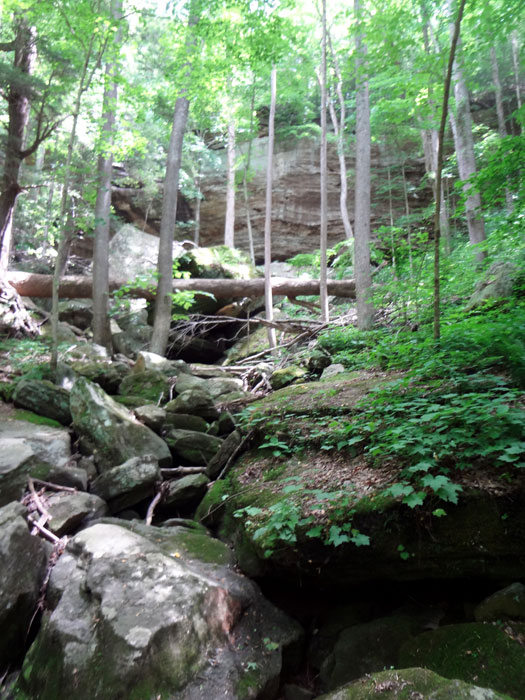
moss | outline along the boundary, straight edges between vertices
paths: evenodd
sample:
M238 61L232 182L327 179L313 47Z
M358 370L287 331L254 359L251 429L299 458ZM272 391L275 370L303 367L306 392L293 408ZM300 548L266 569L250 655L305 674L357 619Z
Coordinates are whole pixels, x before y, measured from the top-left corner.
M231 561L231 551L224 543L207 535L187 529L181 528L178 533L177 539L181 547L187 552L189 556L206 563L210 563L220 565L228 565Z
M525 633L525 623L507 623L504 628L496 623L467 623L446 626L432 632L423 634L407 642L400 650L400 661L402 665L416 665L428 668L447 678L457 678L506 693L520 700L525 699L525 689L523 671L525 660L525 650L519 641Z
M488 700L512 700L509 696L485 690L477 692L473 686L458 680L450 680L442 677L426 669L416 668L407 668L400 670L388 670L372 674L351 683L331 693L319 696L318 700L367 700L377 695L383 700L411 700L415 698L432 698L436 700L471 700L478 698Z
M135 395L123 396L116 395L111 397L118 403L128 408L133 409L145 405L146 402L144 397Z
M240 678L236 688L236 697L239 700L243 700L254 696L253 691L259 687L261 683L259 675L254 669L249 671L245 671L241 678Z
M39 425L45 425L53 427L62 428L63 426L56 420L39 415L27 410L21 409L16 409L13 414L13 418L24 421Z

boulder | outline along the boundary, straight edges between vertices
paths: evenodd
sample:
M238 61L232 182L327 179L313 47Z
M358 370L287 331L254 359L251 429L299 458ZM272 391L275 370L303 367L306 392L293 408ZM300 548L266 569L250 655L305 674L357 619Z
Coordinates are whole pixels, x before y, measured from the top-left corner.
M241 441L241 436L238 431L234 430L229 436L224 439L219 449L207 464L206 473L211 479L215 479L220 473L224 467L233 455L239 446Z
M68 430L16 420L0 422L0 506L8 503L13 500L19 500L26 489L28 476L47 480L52 469L65 467L71 457L70 438Z
M144 232L129 224L124 224L115 234L110 241L109 250L109 274L111 278L124 279L131 282L139 278L149 277L153 281L153 274L157 266L159 241L158 237ZM184 250L180 244L174 243L174 257Z
M235 573L227 564L227 547L203 534L180 527L160 529L126 523L125 527L112 521L95 524L75 536L51 573L48 596L49 611L45 613L41 628L25 660L18 686L20 695L46 700L73 697L77 700L104 700L165 697L174 700L207 700L218 696L232 698L272 698L278 689L283 656L297 646L302 631L297 625L263 599L256 585Z
M399 663L401 667L416 666L427 668L446 678L457 679L487 687L515 698L523 698L523 671L525 660L525 649L522 642L525 637L525 624L516 622L504 624L475 622L449 625L419 635L406 642L401 648L399 654Z
M96 495L83 492L74 493L62 491L48 494L45 500L45 505L51 516L51 519L47 526L53 533L59 537L72 534L81 526L85 525L91 520L107 515L109 511L105 502Z
M117 512L130 507L153 495L156 483L162 481L157 460L149 456L131 458L124 463L106 471L93 482L91 488L93 492L108 502L112 512Z
M221 396L234 392L242 392L243 388L243 384L240 379L224 377L218 377L216 378L212 378L207 381L206 388L214 400L220 399Z
M199 502L206 492L209 481L208 477L204 474L191 474L170 483L169 490L162 504L176 508L183 508Z
M167 377L161 371L153 369L147 369L140 373L132 373L124 377L119 387L119 395L126 396L140 397L144 403L150 403L157 404L166 402L170 396L170 390L172 385Z
M300 380L305 378L307 372L305 368L295 365L289 365L289 366L275 370L270 377L270 382L273 389L277 390Z
M323 369L321 375L321 381L324 381L332 379L338 375L343 375L346 371L344 365L337 363L333 364L330 364Z
M205 433L189 430L173 429L164 437L170 448L174 458L182 461L187 464L198 466L205 466L215 455L220 449L223 443L222 439Z
M391 667L397 666L398 654L400 646L414 635L417 630L417 623L412 617L397 614L349 627L343 630L339 636L333 650L322 663L320 678L325 689L332 689L365 675Z
M459 680L451 680L443 677L429 670L420 668L406 668L401 670L388 670L369 675L339 689L324 695L318 696L317 700L368 700L378 695L383 700L512 700L508 696L485 687L481 687Z
M112 361L106 349L99 345L88 343L80 343L70 348L61 357L61 362L75 372L74 373L100 385L108 393L117 393L120 383L129 370L124 363Z
M525 620L525 587L521 582L516 582L496 592L481 602L474 610L474 616L477 621L490 621L512 619L516 619Z
M82 377L75 384L71 392L70 402L74 428L81 438L83 447L87 451L94 454L97 467L101 473L121 464L131 458L152 455L158 460L160 467L171 467L171 456L168 446L159 436L138 421L131 412L109 397L101 388Z
M31 536L25 519L26 509L19 503L11 502L0 509L0 568L2 579L0 590L0 628L2 632L0 636L0 676L6 671L10 665L20 660L25 649L27 634L35 613L40 590L45 574L47 562L46 546L40 538Z
M165 410L155 405L149 404L137 407L133 411L137 418L149 428L159 434L164 423L165 423L167 414Z
M156 370L161 372L167 376L177 376L182 373L191 373L188 365L182 360L169 360L162 356L148 351L142 351L137 354L135 362L132 369L132 373L140 373L146 370Z
M177 394L181 394L185 391L189 391L194 389L198 389L209 394L207 380L194 376L190 374L181 374L176 381L175 387Z
M219 415L219 411L215 407L212 399L208 392L195 388L181 393L173 400L167 403L164 408L168 412L196 415L201 417L208 421L212 421L217 419Z
M72 325L82 330L87 330L91 325L93 317L93 303L91 299L67 299L59 302L59 320Z
M163 426L163 430L168 431L173 428L176 429L188 430L200 432L208 432L209 424L204 419L199 416L181 413L176 413L166 412L166 417Z
M37 414L53 419L64 425L69 425L71 421L71 415L69 407L69 394L67 390L60 387L47 380L27 379L22 378L17 384L13 397L13 402L17 405L35 412Z
M488 270L485 276L477 285L475 290L471 296L467 305L467 311L479 306L489 300L499 299L512 296L513 288L517 278L520 273L520 267L512 262L506 262L496 261Z

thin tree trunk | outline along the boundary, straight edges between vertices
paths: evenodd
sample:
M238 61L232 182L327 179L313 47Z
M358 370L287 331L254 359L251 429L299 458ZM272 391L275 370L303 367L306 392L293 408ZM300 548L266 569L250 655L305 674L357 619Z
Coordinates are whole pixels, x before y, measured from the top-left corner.
M201 188L202 170L201 163L199 160L199 170L197 174L194 179L194 185L197 194L195 206L194 223L194 242L197 247L200 243L200 233L201 211L201 207L202 195Z
M114 144L118 90L116 79L118 68L118 58L116 54L112 59L107 61L105 72L105 86L103 100L103 115L104 123L102 127L101 142L100 146L102 150L98 159L98 185L95 209L95 232L93 262L93 342L112 350L112 344L108 312L109 294L109 246L111 199L111 181L113 162L113 148ZM122 0L112 0L111 14L115 22L121 21L122 13ZM119 26L114 38L114 50L117 55L121 39L121 27Z
M251 161L252 141L253 137L252 133L253 129L253 118L255 99L255 83L252 87L252 92L250 108L250 116L249 139L246 158L244 166L243 179L243 195L245 207L245 211L250 257L252 264L255 264L255 258L253 234L250 211L250 206L247 182L247 178L250 167Z
M518 109L521 109L522 104L521 99L520 84L519 65L519 49L520 49L518 32L515 29L511 34L511 44L512 58L514 73L514 78L516 97L517 101Z
M171 322L173 265L173 243L176 221L177 199L183 140L188 117L189 102L186 96L188 87L183 86L176 101L172 129L168 151L161 217L158 263L158 280L153 329L149 350L163 356L167 347ZM191 55L195 47L192 28L199 21L198 0L191 0L186 38L187 69L185 79L189 84L191 69Z
M436 201L434 223L434 288L433 311L434 315L433 322L434 339L439 341L440 335L440 232L441 186L441 180L443 164L443 145L448 108L449 98L456 48L459 38L460 27L465 5L465 0L460 0L457 16L453 26L450 51L448 64L444 87L442 111L438 136L437 168L436 173Z
M468 181L476 172L472 123L469 100L469 96L462 69L461 60L456 56L453 66L454 91L456 104L455 125L453 129L460 178L466 183L462 186L466 197L465 207L469 239L472 244L479 244L485 240L485 232L484 221L481 206L480 194L472 190L472 186ZM451 16L454 11L454 0L448 0ZM479 261L483 260L485 254L479 250L476 256ZM456 28L451 24L451 34ZM458 37L458 49L460 49L460 41ZM441 191L435 195L441 197Z
M355 268L354 272L356 285L358 327L363 330L370 329L373 323L373 306L370 299L372 280L370 262L371 160L370 112L368 78L366 72L366 49L360 24L362 8L360 0L354 0L355 18L357 26L355 42L356 46L356 121L355 214L354 234L355 242Z
M348 213L347 201L348 197L347 170L344 149L344 135L346 107L342 89L342 77L333 45L329 33L328 35L329 42L331 53L333 67L336 79L335 87L339 105L340 115L338 120L332 100L329 101L329 109L332 123L337 140L337 149L339 162L340 178L340 210L346 239L353 239L353 232Z
M267 174L266 181L266 199L265 216L264 239L264 262L265 282L264 286L265 294L265 312L266 320L273 321L273 300L271 274L271 264L272 260L271 245L272 197L273 175L274 126L275 120L276 98L276 67L272 65L271 76L271 86L270 109L268 132ZM276 338L275 329L268 327L267 332L269 345L273 352L276 346Z
M36 29L28 25L24 17L18 17L16 35L14 42L14 71L22 74L20 80L12 82L7 93L8 113L7 135L5 140L4 161L0 200L0 279L4 276L8 268L9 257L12 241L12 226L17 197L21 191L19 180L20 170L23 158L25 135L30 109L30 86L24 78L31 75L35 64L36 56Z
M235 131L235 123L232 117L228 123L227 146L227 177L226 200L226 210L224 236L224 244L232 248L234 247L235 206L235 168L236 154Z
M501 138L505 138L508 134L506 129L504 111L503 107L502 88L499 75L499 70L495 48L491 47L490 53L491 57L492 72L496 103L496 108L498 123L498 130ZM512 194L509 188L507 186L505 190L506 208L508 213L512 213L514 207Z
M329 309L327 289L327 173L327 95L326 80L327 76L326 63L327 34L326 23L326 0L322 0L322 36L320 77L321 89L321 134L320 157L320 292L321 320L326 323L329 319Z

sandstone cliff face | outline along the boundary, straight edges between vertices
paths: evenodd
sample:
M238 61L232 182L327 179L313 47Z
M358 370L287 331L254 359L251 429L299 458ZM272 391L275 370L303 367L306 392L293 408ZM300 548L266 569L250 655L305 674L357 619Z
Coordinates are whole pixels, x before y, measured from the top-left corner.
M298 253L310 252L319 248L320 218L320 203L319 142L315 137L277 142L274 160L274 172L272 218L273 260L285 260ZM223 243L226 200L226 155L220 151L221 167L203 173L201 211L200 244L205 247ZM258 263L262 262L266 187L266 163L267 137L261 137L252 141L250 170L253 176L248 185L250 219L253 231L255 255ZM146 232L159 235L162 188L152 202L148 201L140 189L114 187L112 201L118 215ZM328 242L330 247L344 239L344 231L340 215L340 185L339 164L335 143L328 146ZM372 148L372 232L381 225L389 223L389 194L386 186L388 162L376 146ZM411 212L420 209L428 204L431 198L430 187L415 193L424 175L424 163L411 160L405 166ZM249 247L245 204L241 185L236 194L235 229L235 246L248 253ZM405 213L405 204L400 178L400 168L392 168L391 176L393 183L397 178L397 187L393 194L392 204L395 218ZM350 218L353 224L354 157L347 155L348 185L348 207ZM194 217L195 202L189 202L179 193L178 220L185 223ZM181 229L176 236L179 240L193 238L193 228ZM239 155L246 153L247 143L239 147Z

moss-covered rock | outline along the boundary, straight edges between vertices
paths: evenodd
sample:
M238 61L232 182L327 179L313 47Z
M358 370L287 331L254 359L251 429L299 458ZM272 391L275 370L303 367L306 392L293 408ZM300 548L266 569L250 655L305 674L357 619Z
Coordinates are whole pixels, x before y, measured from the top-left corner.
M128 374L122 381L119 386L119 395L126 396L140 397L143 403L152 403L154 404L163 403L168 400L171 386L169 379L160 371L153 369L147 369L142 372Z
M509 696L459 680L451 680L442 677L426 669L416 668L407 668L400 670L388 670L367 676L328 694L320 696L317 700L369 700L378 696L383 700L513 700Z
M426 632L406 642L400 649L399 661L401 666L418 666L427 668L447 678L461 680L497 690L519 700L525 698L524 668L525 664L525 648L522 643L525 638L525 623L466 623L445 626L433 631Z
M169 449L165 442L151 430L137 421L133 414L108 396L101 388L85 379L79 378L71 391L70 405L75 429L81 438L85 450L94 454L98 469L104 471L121 464L130 458L152 455L156 458L161 466L171 467L171 457Z
M223 440L217 437L205 433L188 430L173 429L164 437L175 458L180 460L187 464L198 466L205 466L211 460L221 447Z
M219 411L215 407L214 403L209 393L199 388L195 388L183 392L173 400L164 405L167 412L183 414L188 414L200 416L209 422L217 419L219 415Z
M170 483L169 490L163 502L167 507L180 508L185 508L191 505L194 505L199 502L206 492L209 481L208 477L203 474L190 474Z
M304 379L307 374L307 370L303 367L295 365L289 365L289 366L275 370L272 374L270 380L271 385L274 390L278 390L290 384Z
M16 405L34 412L39 415L49 418L58 422L63 425L69 425L71 421L71 414L69 406L69 392L47 380L26 379L22 378L17 384L15 391L13 395L13 400Z

